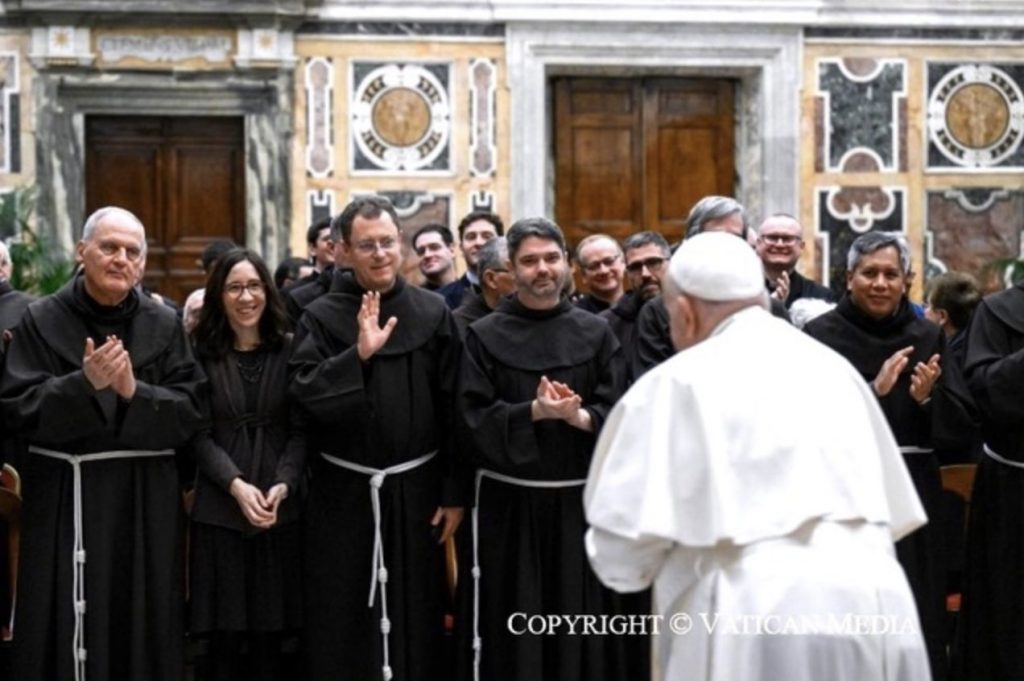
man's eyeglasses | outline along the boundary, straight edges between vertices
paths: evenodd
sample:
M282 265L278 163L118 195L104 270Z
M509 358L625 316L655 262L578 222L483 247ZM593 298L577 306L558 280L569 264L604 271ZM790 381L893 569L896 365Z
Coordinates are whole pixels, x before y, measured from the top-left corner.
M663 266L667 259L663 257L651 257L641 260L633 261L626 266L626 270L633 274L638 274L642 272L644 268L652 272L659 270Z
M225 292L230 296L234 298L238 298L242 296L243 292L247 292L254 297L258 297L264 293L264 287L262 283L257 281L252 281L246 284L236 282L232 283L225 286Z
M763 234L758 237L763 241L770 244L785 245L791 245L801 240L800 236L784 234Z
M611 268L618 261L621 255L616 255L607 257L584 264L583 267L587 272L595 272L599 271L601 267Z
M385 251L391 250L397 246L397 239L392 237L388 237L378 241L370 240L361 241L354 244L354 248L360 253L364 255L373 255L379 249Z

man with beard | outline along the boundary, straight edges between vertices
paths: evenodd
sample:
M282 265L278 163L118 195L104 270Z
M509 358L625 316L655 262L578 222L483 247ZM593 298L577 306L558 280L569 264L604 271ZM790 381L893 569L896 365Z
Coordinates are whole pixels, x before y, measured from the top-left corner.
M623 279L624 267L622 250L617 242L609 236L599 234L586 237L578 245L576 251L576 260L580 266L584 283L588 293L576 300L575 304L586 311L596 314L608 309L619 301L623 294Z
M510 271L506 238L502 236L489 241L479 250L477 267L481 293L465 295L463 304L452 313L463 339L469 325L492 312L500 300L514 291L514 278Z
M452 234L448 228L438 223L429 223L418 230L414 235L412 241L413 248L419 259L418 264L419 269L425 280L423 287L428 290L436 291L455 280L454 261L455 254Z
M783 301L786 308L790 308L795 301L802 298L816 298L832 302L833 298L831 290L812 281L801 275L795 268L803 249L802 227L798 221L790 215L779 213L764 220L758 230L755 247L764 267L768 288L776 299Z
M805 332L845 356L871 386L898 443L927 515L934 521L942 516L942 492L936 446L968 446L972 427L970 400L957 372L947 370L945 337L940 328L915 314L906 297L906 275L910 268L910 253L900 234L889 232L869 232L855 239L848 254L847 293L833 310L813 320L804 327ZM914 593L935 681L947 678L945 627L945 582L944 545L940 524L932 523L896 543L897 554Z
M650 230L629 236L624 244L625 271L631 290L625 295L611 308L600 313L601 317L607 321L618 339L626 357L632 355L636 337L636 320L644 304L661 293L661 278L670 255L670 249L666 240L659 234Z
M473 678L491 681L581 681L585 679L641 679L647 675L648 641L643 637L517 635L523 623L509 620L510 616L561 613L602 615L626 612L622 598L602 586L588 566L583 548L582 488L597 433L623 388L621 350L607 323L565 301L561 293L568 275L564 238L558 226L543 218L528 218L514 224L506 237L516 285L515 295L502 300L495 311L468 328L458 403L478 467L473 514L473 568L462 584L471 585L475 598L474 609L460 620L473 627Z
M374 196L354 199L331 225L337 245L351 263L352 271L337 271L331 292L309 305L299 323L292 362L291 398L307 412L312 474L306 512L306 612L310 679L314 681L343 678L435 681L444 675L443 615L446 599L443 544L460 525L465 486L460 489L455 471L453 407L461 343L449 311L439 296L407 284L399 275L401 240L396 211L386 199ZM367 563L371 563L369 598L365 579Z
M109 207L94 212L86 222L75 254L83 270L60 291L29 306L10 343L0 384L0 408L5 424L25 437L30 449L23 472L24 508L12 677L21 680L124 679L179 681L183 675L183 520L174 449L186 443L203 422L197 391L204 379L174 311L134 289L146 247L144 228L136 217L124 209Z
M459 222L458 229L461 250L466 264L466 271L464 275L438 291L444 298L449 308L453 310L460 306L466 293L479 291L479 282L476 272L479 251L485 243L496 237L504 234L504 226L500 217L488 211L475 211L468 214Z

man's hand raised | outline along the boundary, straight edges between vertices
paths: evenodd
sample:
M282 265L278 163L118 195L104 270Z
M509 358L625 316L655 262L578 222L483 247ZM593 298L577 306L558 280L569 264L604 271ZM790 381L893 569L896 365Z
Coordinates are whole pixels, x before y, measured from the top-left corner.
M378 351L384 346L398 322L396 317L390 317L383 328L379 325L380 303L380 294L376 292L366 292L362 298L362 304L357 316L359 329L357 344L357 351L361 361L366 362Z

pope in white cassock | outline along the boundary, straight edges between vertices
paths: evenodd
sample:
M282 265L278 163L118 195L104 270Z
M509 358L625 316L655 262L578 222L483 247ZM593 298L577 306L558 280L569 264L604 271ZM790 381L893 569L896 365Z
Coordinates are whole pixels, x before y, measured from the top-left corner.
M931 679L911 590L894 554L893 543L927 521L892 434L868 386L843 357L768 313L761 262L744 241L726 233L704 233L686 240L672 258L665 292L674 345L681 351L639 380L614 408L600 436L585 493L588 556L603 583L624 593L654 586L654 612L663 616L655 646L663 680L878 681Z

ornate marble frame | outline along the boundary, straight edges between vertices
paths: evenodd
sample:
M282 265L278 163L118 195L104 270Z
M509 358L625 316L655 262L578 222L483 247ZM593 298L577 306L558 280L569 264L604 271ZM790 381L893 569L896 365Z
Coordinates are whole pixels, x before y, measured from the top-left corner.
M57 67L40 69L33 83L37 130L50 133L37 135L35 147L39 191L37 214L50 237L70 252L85 218L85 116L92 114L206 116L243 116L245 135L246 245L260 250L272 265L285 256L289 248L291 217L291 147L294 134L292 108L294 77L291 69L269 69L260 73L236 72L182 76L164 72L100 72Z
M574 23L508 23L506 37L508 78L511 92L511 218L533 215L554 215L554 168L551 139L553 106L549 86L552 75L659 75L728 77L739 80L736 150L737 193L752 219L775 212L799 212L799 114L802 65L802 29L798 27L709 26L697 24L639 24L613 25Z

